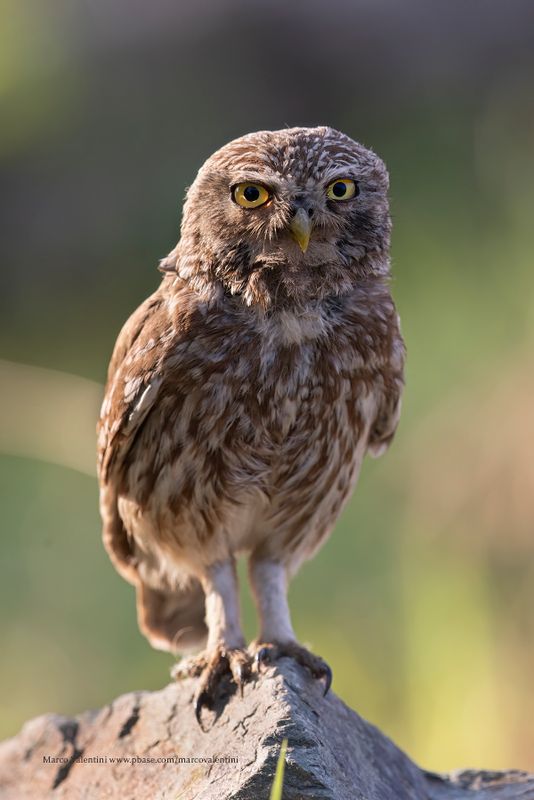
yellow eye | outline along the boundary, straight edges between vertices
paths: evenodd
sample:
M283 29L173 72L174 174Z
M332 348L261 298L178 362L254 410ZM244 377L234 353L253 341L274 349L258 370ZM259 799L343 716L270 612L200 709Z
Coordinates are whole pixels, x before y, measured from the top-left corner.
M260 184L249 182L243 182L234 187L233 192L233 197L236 203L242 207L249 209L256 208L265 204L270 198L270 194L266 188Z
M351 179L339 179L332 182L327 189L327 195L329 199L339 201L348 200L354 197L357 192L357 187L355 182Z

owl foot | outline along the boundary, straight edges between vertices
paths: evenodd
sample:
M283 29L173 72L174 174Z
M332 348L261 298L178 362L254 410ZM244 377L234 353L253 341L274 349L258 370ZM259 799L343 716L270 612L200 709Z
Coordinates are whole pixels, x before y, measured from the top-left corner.
M228 649L223 645L219 645L215 650L201 654L195 657L184 659L174 667L171 674L175 678L179 679L187 677L201 677L195 696L194 704L195 716L200 727L204 730L201 718L203 709L214 710L219 690L225 679L230 678L243 696L243 685L252 677L252 657L245 649Z
M203 671L206 667L208 662L206 655L202 653L198 655L182 658L180 661L173 665L170 671L171 677L176 680L180 680L201 675Z
M332 671L328 664L321 658L315 655L298 643L294 642L274 643L255 643L253 647L255 652L254 661L257 670L261 671L262 666L269 664L280 658L285 657L291 658L309 671L314 678L320 680L324 685L323 697L327 695L332 683Z

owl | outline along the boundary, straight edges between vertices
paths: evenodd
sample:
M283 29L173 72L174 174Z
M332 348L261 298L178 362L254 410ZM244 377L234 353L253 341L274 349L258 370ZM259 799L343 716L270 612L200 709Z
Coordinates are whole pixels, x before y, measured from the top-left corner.
M328 690L332 677L328 664L296 641L287 600L288 583L304 561L311 558L325 542L354 487L365 454L380 455L389 445L399 420L405 350L389 288L390 224L387 168L373 152L330 127L254 132L228 143L205 162L186 195L179 243L159 265L163 275L159 288L134 312L119 334L111 360L99 425L99 482L104 545L118 573L135 586L139 627L154 647L187 656L175 667L176 676L197 675L195 710L199 722L204 708L212 708L222 679L242 687L247 680L260 678L264 665L282 657L293 658ZM248 574L260 621L257 639L247 648L240 623L236 557L248 558Z

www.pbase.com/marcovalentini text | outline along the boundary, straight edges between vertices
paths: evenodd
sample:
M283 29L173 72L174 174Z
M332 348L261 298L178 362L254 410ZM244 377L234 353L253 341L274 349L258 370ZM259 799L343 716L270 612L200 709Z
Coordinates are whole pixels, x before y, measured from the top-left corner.
M147 756L112 756L105 755L85 756L81 755L75 758L64 756L57 756L43 755L43 763L58 764L76 763L93 764L148 764L159 763L190 764L205 763L210 764L217 763L232 764L240 762L237 756L181 756L173 755L157 757Z

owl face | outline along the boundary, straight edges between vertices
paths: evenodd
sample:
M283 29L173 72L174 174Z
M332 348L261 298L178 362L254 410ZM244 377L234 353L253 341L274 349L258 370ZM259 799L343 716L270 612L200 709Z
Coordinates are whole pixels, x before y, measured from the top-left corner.
M384 163L373 153L344 135L330 128L320 127L253 133L233 141L215 153L203 166L187 195L178 254L178 272L194 280L216 281L230 294L241 295L247 304L270 306L274 302L292 302L344 291L363 278L387 273L390 223L387 198L388 178Z

